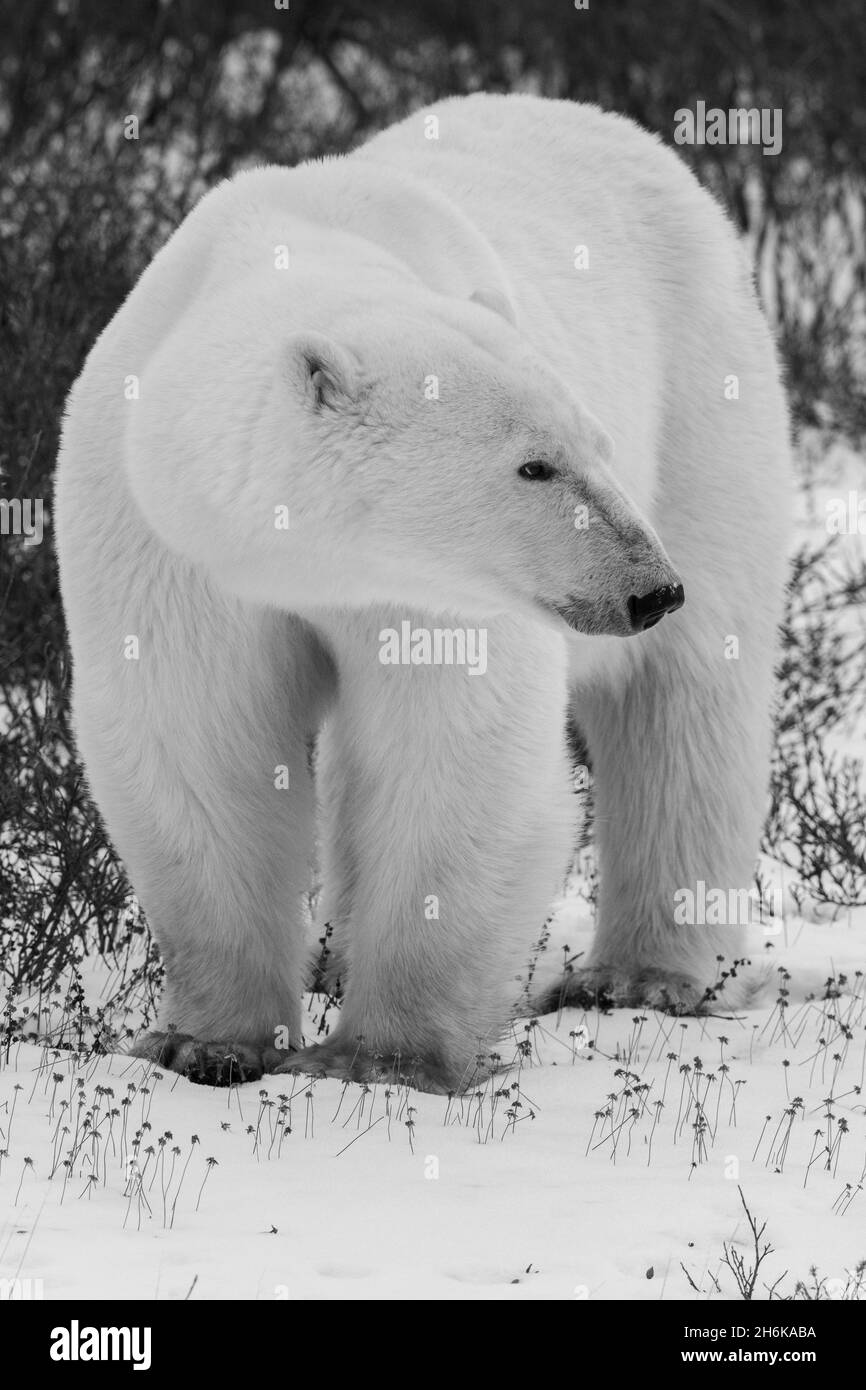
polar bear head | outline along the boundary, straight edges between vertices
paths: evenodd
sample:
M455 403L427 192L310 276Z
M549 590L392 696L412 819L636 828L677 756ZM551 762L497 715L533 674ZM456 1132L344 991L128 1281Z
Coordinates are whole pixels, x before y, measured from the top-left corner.
M436 300L422 309L409 298L400 308L366 305L363 314L338 313L330 332L301 329L288 337L284 350L285 403L305 474L307 517L321 532L335 565L345 564L371 596L457 611L528 605L556 614L579 632L629 634L642 630L682 603L681 584L656 534L617 485L610 468L614 446L609 434L510 325L511 311L505 299L485 293L468 302ZM337 531L328 523L336 511Z
M158 411L141 412L131 446L133 491L154 526L171 545L208 564L226 585L249 596L302 611L319 606L399 603L468 617L521 608L559 617L578 632L628 634L641 630L683 601L679 580L657 536L617 485L610 468L614 445L605 430L516 329L506 300L496 291L461 300L406 286L300 285L294 282L290 300L240 284L152 363L142 399L159 402ZM149 483L134 482L136 456L162 453L179 458L171 474L176 518L167 521ZM286 534L274 532L270 517L282 504L290 519ZM177 506L181 475L193 505Z

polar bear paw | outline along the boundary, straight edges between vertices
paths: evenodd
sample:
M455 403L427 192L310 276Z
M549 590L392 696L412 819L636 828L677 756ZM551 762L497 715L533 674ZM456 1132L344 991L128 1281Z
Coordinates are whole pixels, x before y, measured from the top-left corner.
M195 1083L216 1086L225 1086L258 1080L263 1074L277 1070L288 1054L271 1046L244 1042L201 1041L190 1035L173 1030L162 1032L151 1032L136 1043L129 1054L182 1074Z
M565 976L559 985L552 985L536 1003L538 1013L558 1011L561 1007L602 1008L649 1008L680 1015L694 1015L711 1012L717 1007L729 1007L728 988L723 992L720 982L718 989L699 983L690 976L653 967L626 968L601 965L584 967Z
M313 1078L330 1077L345 1081L410 1087L435 1094L451 1094L466 1088L468 1078L461 1078L454 1069L430 1060L399 1053L373 1054L356 1043L335 1039L292 1054L276 1068L278 1073L306 1074ZM477 1070L472 1079L473 1083L480 1078Z

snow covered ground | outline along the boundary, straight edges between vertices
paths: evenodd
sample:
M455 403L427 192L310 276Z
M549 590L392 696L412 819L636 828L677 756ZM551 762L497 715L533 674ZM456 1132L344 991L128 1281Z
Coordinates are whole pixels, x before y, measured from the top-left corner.
M856 1264L866 1258L866 916L834 923L788 921L778 937L757 941L752 960L768 959L765 996L746 1013L696 1020L622 1010L603 1016L570 1010L515 1029L512 1067L476 1094L457 1101L412 1091L275 1077L227 1091L207 1089L116 1054L88 1063L32 1045L12 1046L0 1070L0 1124L4 1154L0 1176L0 1279L23 1281L1 1293L128 1299L654 1299L738 1297L733 1277L723 1262L724 1242L750 1256L752 1242L738 1187L774 1249L761 1268L757 1297L781 1277L778 1292L790 1294L815 1264L833 1296L842 1297ZM579 899L562 903L544 969L557 967L557 941L582 950L589 926Z

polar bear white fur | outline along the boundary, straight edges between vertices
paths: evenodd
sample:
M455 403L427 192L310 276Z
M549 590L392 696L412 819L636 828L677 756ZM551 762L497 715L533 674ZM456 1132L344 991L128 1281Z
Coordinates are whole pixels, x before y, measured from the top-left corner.
M228 1056L236 1078L281 1064L358 1077L397 1064L422 1086L459 1087L503 1032L539 928L567 870L576 834L565 727L572 716L591 750L601 885L593 956L564 986L567 1001L598 991L620 1002L695 1009L743 948L740 928L675 924L674 895L699 883L726 890L749 887L765 803L775 636L781 610L789 490L787 416L774 349L726 217L671 151L629 122L589 107L526 97L472 96L408 118L348 157L242 173L205 197L156 258L93 349L68 402L55 499L61 578L74 662L74 720L89 782L163 952L167 981L159 1030L141 1043L141 1053L212 1079ZM323 912L346 965L339 1025L322 1045L299 1053L305 905L315 848L319 797ZM484 629L487 666L381 664L382 633L411 629ZM630 641L628 598L683 583L686 606Z

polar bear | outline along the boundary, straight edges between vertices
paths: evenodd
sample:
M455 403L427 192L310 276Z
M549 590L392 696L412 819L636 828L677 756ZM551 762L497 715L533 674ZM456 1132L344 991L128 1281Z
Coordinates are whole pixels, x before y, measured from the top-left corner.
M359 1078L394 1068L430 1090L467 1086L510 1020L534 940L568 869L577 832L566 729L574 719L590 748L601 880L592 955L564 984L563 999L700 1009L744 948L740 926L678 923L674 897L698 884L736 890L750 885L766 798L775 640L782 602L790 488L787 414L776 358L734 231L675 154L629 121L580 104L477 94L407 118L347 157L246 171L208 193L159 253L93 349L67 404L55 498L60 574L74 664L73 720L91 788L159 943L167 972L159 1025L136 1050L202 1080L253 1077L274 1068ZM322 912L344 964L344 1003L331 1036L305 1051L301 1028L305 909L316 854L324 883Z

